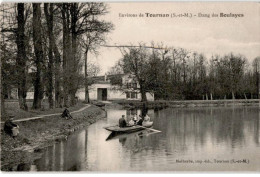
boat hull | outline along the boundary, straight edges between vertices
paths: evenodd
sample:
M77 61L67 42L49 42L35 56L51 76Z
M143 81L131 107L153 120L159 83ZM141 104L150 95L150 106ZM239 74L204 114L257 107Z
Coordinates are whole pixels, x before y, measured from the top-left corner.
M114 126L104 127L106 130L117 133L130 133L146 129L147 128L148 128L152 127L153 123L154 122L146 122L148 123L144 123L142 126L136 125L128 127L120 128L118 125Z

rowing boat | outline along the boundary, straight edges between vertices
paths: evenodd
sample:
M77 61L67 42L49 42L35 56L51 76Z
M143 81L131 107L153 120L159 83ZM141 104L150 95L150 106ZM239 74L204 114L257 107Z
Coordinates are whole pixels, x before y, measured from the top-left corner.
M130 137L136 136L140 137L148 134L149 130L140 130L140 131L128 133L121 133L115 132L111 132L107 138L106 137L106 141L112 140L115 139L122 139Z
M104 128L109 131L119 133L129 133L138 131L143 130L147 128L148 128L152 127L153 123L154 122L143 122L142 126L136 125L125 127L122 128L117 125L113 126L105 127Z

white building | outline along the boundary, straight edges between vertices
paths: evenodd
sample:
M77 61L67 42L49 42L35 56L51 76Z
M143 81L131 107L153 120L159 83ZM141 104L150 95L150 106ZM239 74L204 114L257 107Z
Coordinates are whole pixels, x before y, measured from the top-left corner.
M131 75L126 75L120 74L122 75L110 75L91 77L92 83L89 87L89 94L90 100L124 100L122 99L131 100L141 100L141 94L139 93L139 89L140 87L138 83L135 78ZM84 100L85 98L85 89L83 88L78 90L76 94L79 100ZM147 99L149 101L154 101L154 94L152 93L146 93ZM113 79L114 81L116 77L120 84L113 84Z

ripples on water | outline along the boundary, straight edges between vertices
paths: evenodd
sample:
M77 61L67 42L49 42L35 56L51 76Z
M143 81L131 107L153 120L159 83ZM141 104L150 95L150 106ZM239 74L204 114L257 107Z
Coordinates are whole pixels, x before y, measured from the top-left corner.
M199 170L208 171L237 171L242 170L246 171L255 170L260 171L260 118L259 107L223 107L219 108L194 108L166 109L158 111L149 110L149 114L154 122L153 128L163 132L150 135L151 131L143 131L117 137L108 141L105 139L111 134L102 127L109 125L116 124L123 113L128 116L136 111L116 110L108 110L107 115L107 119L101 120L91 126L86 130L80 131L70 136L68 140L58 143L47 149L43 157L30 166L30 170L47 171L162 171L188 171L190 170L195 171ZM249 164L242 163L236 164L227 163L176 163L176 160L208 160L214 162L214 159L220 160L243 159L249 160Z

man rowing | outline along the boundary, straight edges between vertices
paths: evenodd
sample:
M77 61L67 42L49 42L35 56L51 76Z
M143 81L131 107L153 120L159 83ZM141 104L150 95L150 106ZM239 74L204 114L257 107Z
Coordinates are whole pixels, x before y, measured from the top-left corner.
M127 125L127 123L125 119L125 115L121 115L123 116L119 119L119 127L122 128L126 127Z

